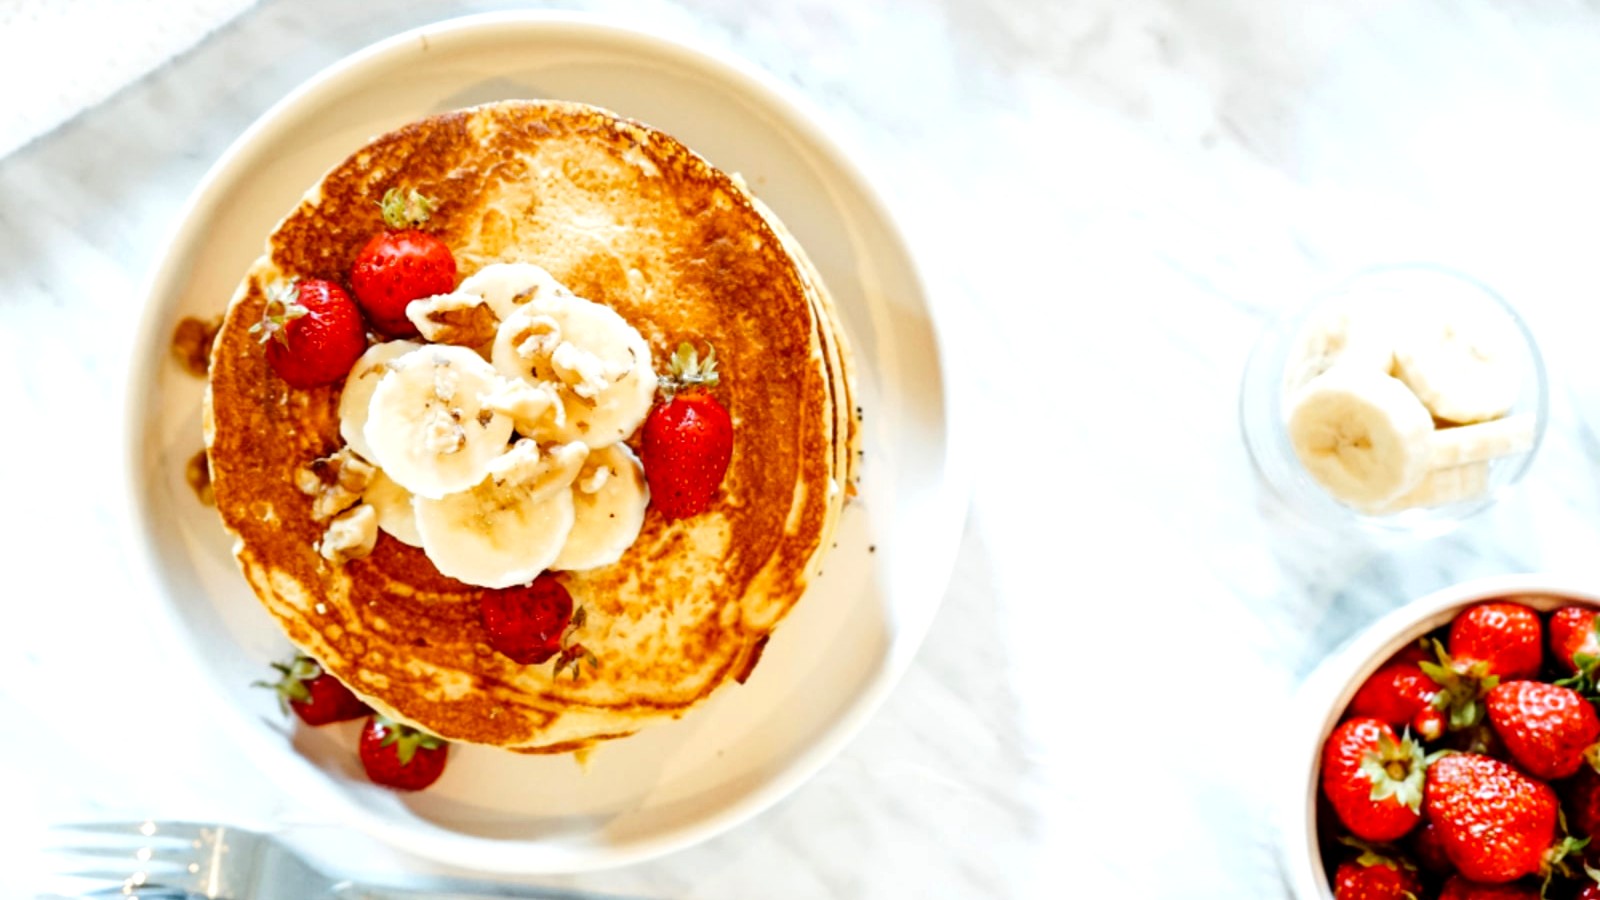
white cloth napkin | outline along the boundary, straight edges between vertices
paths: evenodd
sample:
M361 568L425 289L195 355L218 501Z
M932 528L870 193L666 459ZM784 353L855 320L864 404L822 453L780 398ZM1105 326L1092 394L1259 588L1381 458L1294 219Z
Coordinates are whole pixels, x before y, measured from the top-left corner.
M0 157L7 154L103 100L186 49L251 5L255 0L0 0L0 84L6 85L0 107Z

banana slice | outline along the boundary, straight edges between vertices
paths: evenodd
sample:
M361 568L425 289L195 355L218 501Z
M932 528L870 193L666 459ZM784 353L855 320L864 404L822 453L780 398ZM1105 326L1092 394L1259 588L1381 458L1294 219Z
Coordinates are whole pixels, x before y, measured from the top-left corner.
M399 340L375 344L368 348L352 367L345 381L339 404L340 433L347 445L359 455L370 462L374 458L364 433L371 396L378 382L389 370L388 364L409 352L421 348L421 343Z
M552 447L542 454L534 440L522 439L493 461L486 479L468 490L435 499L417 497L415 502L417 526L426 555L441 573L470 584L496 589L529 582L555 560L574 525L575 509L572 486L588 454L588 446L576 442Z
M656 387L649 346L639 332L608 307L573 295L541 291L503 318L490 355L496 369L509 378L518 379L537 386L554 386L563 408L562 417L537 430L534 436L544 441L567 442L579 440L596 449L626 438L636 430L652 406Z
M456 292L473 293L483 298L502 323L519 305L540 297L573 296L572 292L541 267L530 263L498 263L485 266L464 280Z
M1431 465L1437 469L1447 469L1524 453L1531 449L1535 433L1535 417L1531 412L1485 422L1438 429L1432 437Z
M1408 325L1398 334L1395 352L1396 374L1438 419L1466 425L1498 418L1508 414L1520 390L1516 326L1500 313L1475 312L1437 302L1426 303L1408 317Z
M376 511L377 527L404 543L416 547L422 546L416 523L416 518L412 495L380 470L376 470L361 498Z
M1298 458L1311 476L1338 501L1363 510L1378 510L1415 487L1428 472L1434 423L1428 411L1403 383L1388 375L1361 368L1336 366L1309 382L1293 401L1286 430Z
M481 398L495 388L498 377L493 367L470 349L451 345L428 345L389 362L390 369L374 388L368 408L368 417L362 431L376 463L388 476L415 496L435 499L473 487L486 477L491 463L505 452L514 426L510 416L484 407Z
M1394 336L1383 310L1371 299L1337 297L1330 300L1331 308L1311 319L1301 330L1285 370L1283 396L1292 397L1314 378L1338 364L1345 364L1390 375L1394 364Z
M549 568L559 570L586 570L616 562L637 537L642 526L649 500L649 493L641 463L625 444L617 443L590 453L571 490L575 506L575 522L561 551Z
M1435 469L1427 473L1417 486L1379 510L1385 514L1403 511L1407 509L1436 507L1478 498L1487 492L1489 481L1489 465L1483 461L1464 465Z

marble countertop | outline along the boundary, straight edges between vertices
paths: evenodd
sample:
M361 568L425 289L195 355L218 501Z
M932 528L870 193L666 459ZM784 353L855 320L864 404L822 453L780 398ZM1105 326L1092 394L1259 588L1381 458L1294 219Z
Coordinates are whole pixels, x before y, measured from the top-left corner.
M955 572L926 645L886 704L841 755L774 809L702 845L634 867L535 882L659 898L1022 897L1267 897L1286 893L1276 864L1274 750L1297 684L1338 642L1405 600L1475 575L1548 569L1600 577L1600 481L1594 475L1600 372L1594 363L1600 215L1600 9L1590 2L1147 0L742 3L729 0L582 3L632 24L667 23L750 60L811 98L860 151L915 245L954 285L939 296L962 323L952 362L973 390L985 448ZM6 498L7 627L0 629L0 846L16 846L51 822L99 816L290 822L290 800L256 777L225 736L173 712L167 662L151 651L131 553L118 530L123 361L145 278L191 189L226 146L271 103L324 66L379 37L447 16L525 4L415 0L376 11L350 0L265 0L164 66L0 161L0 405L11 417L0 448L0 495ZM1442 263L1483 279L1519 308L1540 340L1553 376L1552 430L1526 480L1512 497L1443 538L1376 540L1295 527L1264 503L1240 442L1236 406L1242 363L1265 323L1357 268L1404 259ZM431 866L354 835L323 830L316 840L356 872L427 872Z

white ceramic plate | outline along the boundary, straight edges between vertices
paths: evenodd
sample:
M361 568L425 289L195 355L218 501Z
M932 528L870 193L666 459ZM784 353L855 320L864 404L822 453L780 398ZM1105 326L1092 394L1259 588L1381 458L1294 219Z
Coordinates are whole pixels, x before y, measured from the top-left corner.
M957 549L968 492L953 438L951 383L940 361L935 323L915 262L868 182L804 106L768 78L739 64L673 41L583 17L527 13L471 17L430 26L371 46L319 75L265 114L227 152L198 187L152 280L131 366L128 431L133 520L169 633L215 691L218 713L265 770L303 801L417 854L472 868L512 872L578 871L640 860L709 837L766 808L813 773L859 728L909 663L937 608ZM511 97L546 97L592 102L667 130L726 170L739 172L795 233L833 291L856 355L864 420L863 494L847 510L820 579L778 631L749 683L724 689L683 719L599 749L585 773L571 757L529 758L484 748L457 747L442 781L421 795L397 795L366 783L354 755L354 724L314 730L287 727L267 692L247 687L289 646L238 575L214 511L200 505L182 477L185 462L200 448L200 382L180 371L167 352L172 329L181 316L219 314L270 230L319 176L370 137L425 114Z

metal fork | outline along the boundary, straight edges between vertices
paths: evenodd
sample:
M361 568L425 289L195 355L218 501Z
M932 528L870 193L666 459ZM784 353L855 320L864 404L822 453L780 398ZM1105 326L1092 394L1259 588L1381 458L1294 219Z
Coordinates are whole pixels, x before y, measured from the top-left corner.
M87 823L57 826L54 831L63 843L47 851L64 858L58 870L63 876L98 885L98 890L86 896L154 900L401 900L461 900L496 897L529 900L625 900L559 889L437 878L408 887L364 885L330 876L303 860L291 848L270 835L231 826L149 821L133 823ZM41 900L83 897L79 894L41 894Z

